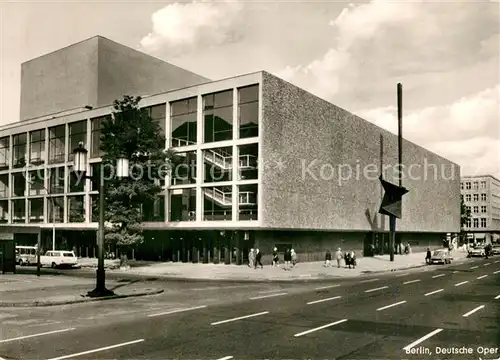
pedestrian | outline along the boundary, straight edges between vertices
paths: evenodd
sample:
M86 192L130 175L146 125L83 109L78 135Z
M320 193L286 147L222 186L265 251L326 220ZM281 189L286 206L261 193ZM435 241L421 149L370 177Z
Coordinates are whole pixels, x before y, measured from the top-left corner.
M274 247L273 252L273 259L272 263L273 263L272 267L279 267L279 260L278 251L277 247Z
M427 248L426 256L425 260L427 265L430 265L431 263L431 257L432 257L431 253L430 248Z
M327 249L325 256L325 262L324 266L326 267L330 267L331 259L332 261L332 256L329 249L328 251Z
M249 261L248 265L251 269L252 268L254 267L255 259L255 253L253 248L251 248L248 255L248 261Z
M351 266L351 253L347 251L346 252L344 256L344 259L345 263L350 270Z
M257 269L258 264L263 270L263 266L261 262L262 256L262 254L259 249L256 249L255 260L255 264L254 268Z
M290 249L287 248L285 251L284 256L284 270L289 270L290 266L291 258L291 253Z
M355 269L356 265L357 265L356 262L356 255L354 251L351 251L350 255L351 263L354 269Z
M297 262L297 255L294 249L291 249L291 255L292 267L295 267Z
M338 248L335 256L337 261L338 268L340 268L341 265L340 264L343 256L342 253L341 248Z

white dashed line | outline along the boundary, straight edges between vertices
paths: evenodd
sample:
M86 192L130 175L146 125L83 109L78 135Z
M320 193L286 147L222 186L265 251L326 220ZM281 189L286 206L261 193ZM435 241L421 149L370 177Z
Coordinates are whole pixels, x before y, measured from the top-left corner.
M343 323L347 321L347 319L344 319L339 321L325 325L324 325L320 327L308 330L301 333L295 334L294 337L299 337L313 332L327 328L338 324Z
M365 293L368 293L380 290L386 289L389 287L387 286L383 286L385 287L374 288L376 289L365 290Z
M332 288L338 287L341 285L339 284L335 284L337 285L324 286L316 288L314 289L316 290L320 290Z
M500 261L498 260L496 261L493 262L495 263L499 263Z
M426 340L431 337L437 334L443 330L444 329L437 329L433 331L419 339L403 348L404 351L407 352L412 348Z
M172 314L184 312L198 309L202 309L208 307L205 305L201 306L179 309L163 312L155 314L151 314L147 316L149 317L154 317L159 316Z
M55 358L49 359L50 360L61 360L76 357L93 353L107 350L119 347L130 345L144 341L144 339L138 339L140 340L136 340L128 342L118 344L100 348L86 351L78 353L67 355Z
M500 273L500 270L496 270L498 271L494 271L493 274L497 274Z
M445 274L441 274L437 275L431 277L433 278L437 278L447 275Z
M341 297L342 296L337 296L335 297L327 298L314 301L308 302L307 305L310 305L323 302L329 301L337 299L340 299Z
M487 266L491 265L491 263L486 263L482 266Z
M424 296L428 296L444 291L444 289L438 289L440 290L436 290L425 294Z
M376 279L372 279L361 281L359 282L362 283L367 283L372 282L380 280L378 278Z
M482 279L488 276L489 275L484 275L477 277L477 279Z
M29 335L13 338L8 339L0 340L0 343L4 343L13 341L26 339L35 337L48 335L65 332L71 331L76 329L74 328L67 328L69 329L64 329L52 331L41 333Z
M463 317L467 317L472 314L484 308L485 306L486 305L482 305L470 311L463 315Z
M400 305L406 303L406 301L402 301L386 306L382 307L377 309L377 311L385 310L386 309Z
M287 293L280 293L276 294L264 295L250 298L250 300L254 300L267 298L281 296L289 294Z
M233 359L233 356L228 356L224 357L217 360L228 360Z
M480 266L475 265L477 266L473 266L469 269L476 269Z
M464 284L468 283L468 281L465 281L455 284L456 287L460 286Z
M410 275L410 273L405 273L397 275L396 276L396 277L400 277Z
M460 272L456 270L451 273L456 273Z
M264 315L270 313L267 311L263 312L248 315L240 317L224 320L212 323L210 324L213 325L217 325L232 322L245 319L251 318Z
M413 280L402 283L404 284L409 284L419 282L422 280L418 279L417 280Z
M496 300L499 299L500 299L500 295L497 295L495 298Z

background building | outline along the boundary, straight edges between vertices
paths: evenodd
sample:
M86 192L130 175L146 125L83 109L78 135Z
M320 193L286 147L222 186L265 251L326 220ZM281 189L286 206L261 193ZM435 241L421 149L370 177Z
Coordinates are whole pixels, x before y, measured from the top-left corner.
M500 232L500 180L490 175L479 175L477 176L463 176L461 180L461 191L465 204L470 211L471 217L465 229L469 234L470 241L485 241L489 242L493 239L497 239Z
M94 256L97 224L98 176L80 183L71 171L73 150L81 140L89 150L88 173L98 174L101 152L99 148L101 123L112 111L110 102L125 95L144 95L141 104L161 125L167 140L166 147L173 147L184 161L163 184L164 192L154 203L143 205L146 242L135 250L136 257L165 260L242 262L251 247L259 247L267 258L275 245L282 251L287 247L294 247L302 261L322 259L326 250L340 247L361 253L371 244L384 251L388 251L388 219L378 213L383 193L378 177L382 170L385 179L396 183L397 139L395 135L266 72L258 72L216 81L211 81L153 58L100 37L96 37L31 61L29 72L23 63L21 122L0 127L0 215L6 232L10 227L42 228L45 249L51 246L51 228L56 227L58 248L74 248L79 256ZM414 251L440 244L446 233L460 231L460 181L458 165L405 140L403 162L406 168L403 185L411 191L404 198L402 220L398 221L398 242L410 241ZM17 229L16 242L35 243L32 235L21 235ZM78 53L86 60L72 61ZM37 90L24 88L32 83ZM119 76L110 75L111 70L119 72Z

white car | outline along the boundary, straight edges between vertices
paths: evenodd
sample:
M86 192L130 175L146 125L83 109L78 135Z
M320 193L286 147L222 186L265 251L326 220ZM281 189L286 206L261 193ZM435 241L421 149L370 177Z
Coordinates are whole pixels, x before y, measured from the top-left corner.
M73 251L57 251L47 251L45 255L41 256L40 260L41 266L52 267L52 268L65 266L68 267L72 267L78 264L77 258Z
M485 248L482 246L477 246L479 247L474 247L469 250L469 256L472 257L484 257L485 255Z

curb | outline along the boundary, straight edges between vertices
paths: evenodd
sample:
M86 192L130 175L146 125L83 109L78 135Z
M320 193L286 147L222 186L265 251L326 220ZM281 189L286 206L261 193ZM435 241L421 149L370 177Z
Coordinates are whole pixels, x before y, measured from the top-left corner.
M45 301L22 302L0 302L0 307L43 307L64 305L84 303L111 300L127 298L132 297L136 297L152 295L156 295L165 292L161 289L159 290L154 290L130 294L116 295L105 297L96 298L92 298L81 295L82 297L81 299L69 300L55 301L51 301L43 302Z

